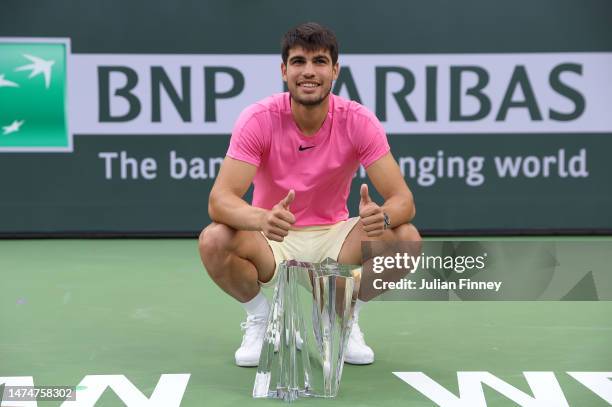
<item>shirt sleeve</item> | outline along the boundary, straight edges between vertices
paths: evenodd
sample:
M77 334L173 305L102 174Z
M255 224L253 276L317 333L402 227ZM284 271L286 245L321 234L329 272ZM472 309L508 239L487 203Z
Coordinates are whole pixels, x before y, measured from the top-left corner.
M353 125L354 142L360 163L366 168L390 151L386 133L382 125L376 116L371 112L365 108L360 106L355 117Z
M231 135L230 144L226 155L234 159L246 162L259 167L264 151L264 142L261 128L255 115L252 109L247 108L241 114L236 122Z

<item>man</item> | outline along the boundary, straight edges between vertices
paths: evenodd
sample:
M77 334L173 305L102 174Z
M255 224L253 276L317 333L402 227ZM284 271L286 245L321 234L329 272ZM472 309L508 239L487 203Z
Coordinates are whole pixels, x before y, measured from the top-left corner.
M242 344L235 354L236 363L241 366L257 366L259 358L269 306L259 287L271 284L279 262L289 259L317 262L329 257L346 264L361 264L361 240L421 240L418 232L409 222L415 215L413 197L389 149L384 130L375 115L359 104L331 94L331 87L339 72L337 40L330 30L315 23L304 23L289 31L283 39L281 73L289 92L271 96L246 108L236 122L227 154L210 194L208 210L213 223L202 231L199 242L200 255L207 272L218 286L241 303L247 312ZM349 219L346 204L352 179L361 162L373 184L385 201L382 207L372 201L366 184L361 185L359 217ZM346 363L367 364L374 362L374 352L365 342L358 323L359 311L364 299L360 292L345 358ZM252 206L242 199L252 182L254 186Z

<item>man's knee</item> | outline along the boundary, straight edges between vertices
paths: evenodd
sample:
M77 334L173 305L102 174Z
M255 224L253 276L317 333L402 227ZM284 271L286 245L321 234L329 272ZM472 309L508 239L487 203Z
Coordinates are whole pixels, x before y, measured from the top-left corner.
M413 224L403 224L393 229L396 236L397 240L417 242L421 242L422 239L419 232Z
M231 228L223 224L213 223L208 226L200 233L198 245L200 254L204 263L212 262L226 256L230 248L234 236L236 232Z
M414 256L418 256L422 250L422 239L419 232L414 225L410 224L404 224L394 229L394 231L398 244L397 250L400 250L408 253Z

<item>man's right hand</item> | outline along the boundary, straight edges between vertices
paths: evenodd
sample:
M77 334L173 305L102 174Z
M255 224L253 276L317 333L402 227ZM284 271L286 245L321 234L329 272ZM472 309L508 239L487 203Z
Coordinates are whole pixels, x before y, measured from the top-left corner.
M289 210L291 204L295 197L295 193L294 190L290 190L285 198L284 198L270 210L265 215L262 224L261 230L268 239L275 241L282 242L287 235L291 227L291 225L295 223L295 217Z

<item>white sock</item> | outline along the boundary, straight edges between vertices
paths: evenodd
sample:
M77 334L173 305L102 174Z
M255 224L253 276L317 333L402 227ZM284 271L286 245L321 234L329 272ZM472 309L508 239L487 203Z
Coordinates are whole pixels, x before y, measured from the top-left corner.
M269 311L269 305L267 299L260 290L255 297L249 301L241 304L249 315L267 316Z
M357 299L355 305L354 311L354 315L355 319L358 319L359 317L359 313L361 309L361 308L366 302L359 299Z

